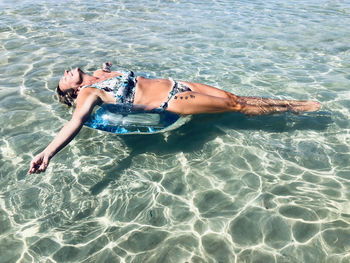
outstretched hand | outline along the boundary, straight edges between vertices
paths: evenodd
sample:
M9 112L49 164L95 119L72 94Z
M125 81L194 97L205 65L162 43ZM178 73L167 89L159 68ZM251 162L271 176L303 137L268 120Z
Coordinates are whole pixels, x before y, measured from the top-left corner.
M40 153L34 157L30 164L30 169L28 170L28 174L30 174L44 172L48 166L50 160L49 155L44 152L42 152Z
M110 62L105 62L107 63L103 63L102 68L103 71L106 72L110 73L111 71L112 63Z

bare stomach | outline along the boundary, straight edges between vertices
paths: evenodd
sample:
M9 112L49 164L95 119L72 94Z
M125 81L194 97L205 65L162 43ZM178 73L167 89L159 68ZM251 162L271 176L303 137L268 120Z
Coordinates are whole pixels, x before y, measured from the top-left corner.
M149 79L141 77L138 77L136 87L134 99L134 104L146 106L147 109L151 109L159 107L163 102L167 101L169 93L171 90L173 84L171 80L165 79Z

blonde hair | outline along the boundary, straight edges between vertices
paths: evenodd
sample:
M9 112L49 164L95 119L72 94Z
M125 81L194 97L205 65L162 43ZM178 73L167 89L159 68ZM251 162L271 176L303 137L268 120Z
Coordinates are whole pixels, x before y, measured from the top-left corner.
M59 84L56 88L56 95L59 101L60 102L66 104L68 107L75 106L76 102L76 94L74 94L73 90L65 91L67 92L61 92L63 91L59 88Z

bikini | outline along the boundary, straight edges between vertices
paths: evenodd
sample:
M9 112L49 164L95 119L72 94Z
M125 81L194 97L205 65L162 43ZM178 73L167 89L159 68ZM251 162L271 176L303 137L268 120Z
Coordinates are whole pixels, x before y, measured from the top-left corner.
M137 80L133 72L132 71L128 72L121 72L122 74L112 78L99 82L81 87L81 89L88 87L98 88L96 89L102 90L114 96L116 104L124 104L130 106L134 105L133 104L136 87ZM168 104L172 97L179 93L188 91L192 91L190 87L183 83L180 83L171 79L169 79L173 82L173 86L166 101L161 104L156 110L160 111L164 111L168 106Z
M128 72L121 72L122 74L115 77L111 78L89 85L83 86L81 89L88 87L98 88L96 89L102 90L112 95L115 99L116 104L125 104L132 105L134 99L135 89L137 80L132 71Z
M173 83L173 85L172 89L169 93L167 101L162 103L158 109L166 110L166 109L168 106L168 104L172 97L179 93L185 92L188 91L192 91L191 88L186 85L187 84L177 82L170 78L170 79Z

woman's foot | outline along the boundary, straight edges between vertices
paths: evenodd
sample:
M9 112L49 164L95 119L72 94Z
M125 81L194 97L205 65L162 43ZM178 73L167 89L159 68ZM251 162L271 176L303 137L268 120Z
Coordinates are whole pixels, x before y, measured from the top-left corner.
M315 101L306 101L298 105L293 105L290 110L295 113L306 112L312 112L317 111L321 109L321 104Z

